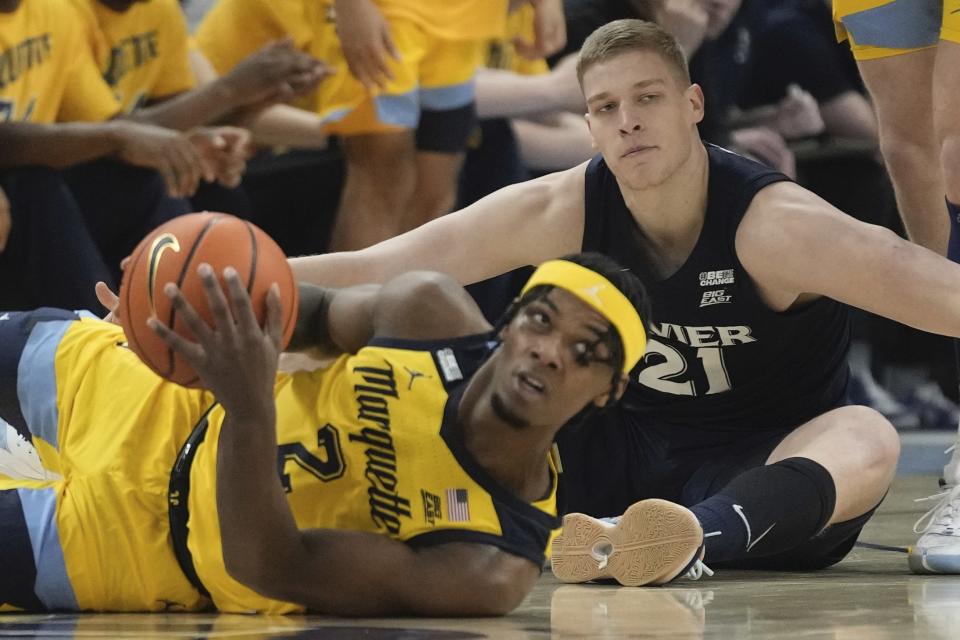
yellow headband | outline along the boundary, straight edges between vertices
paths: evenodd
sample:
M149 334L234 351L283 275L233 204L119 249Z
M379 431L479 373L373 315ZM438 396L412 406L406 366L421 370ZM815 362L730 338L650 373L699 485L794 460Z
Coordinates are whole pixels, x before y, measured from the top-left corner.
M646 345L646 336L639 313L622 292L614 285L600 274L590 269L566 260L551 260L541 264L526 283L521 292L521 296L534 287L542 285L551 285L568 291L593 308L610 321L618 333L624 349L623 372L628 373L644 354Z

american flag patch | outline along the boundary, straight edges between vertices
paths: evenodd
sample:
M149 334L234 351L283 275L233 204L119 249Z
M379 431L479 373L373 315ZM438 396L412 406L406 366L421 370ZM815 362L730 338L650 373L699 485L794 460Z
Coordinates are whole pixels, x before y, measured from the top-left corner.
M447 511L447 520L450 522L464 522L470 520L468 497L467 489L446 489Z

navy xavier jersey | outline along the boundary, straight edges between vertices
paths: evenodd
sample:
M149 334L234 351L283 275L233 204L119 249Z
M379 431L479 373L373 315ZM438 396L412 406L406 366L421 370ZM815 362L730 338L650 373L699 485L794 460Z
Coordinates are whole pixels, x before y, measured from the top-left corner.
M849 343L849 321L846 306L824 297L803 308L782 313L767 308L739 260L735 248L735 233L756 192L788 177L753 161L713 145L707 145L709 164L708 202L704 226L691 254L677 272L663 280L653 276L638 236L639 230L622 197L615 178L599 155L586 170L584 251L601 251L628 267L644 280L651 297L653 313L646 355L632 373L630 387L624 399L625 406L653 422L727 431L792 428L844 402L848 377L846 354Z

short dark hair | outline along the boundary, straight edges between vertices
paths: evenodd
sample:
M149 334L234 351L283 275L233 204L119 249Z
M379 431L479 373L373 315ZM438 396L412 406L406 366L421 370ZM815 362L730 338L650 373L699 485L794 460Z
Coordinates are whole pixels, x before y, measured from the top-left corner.
M580 50L577 66L578 79L582 89L584 73L592 66L624 53L635 51L644 51L656 53L664 59L675 73L677 78L688 85L691 83L686 57L680 45L672 35L654 22L628 18L612 21L596 29L585 41Z

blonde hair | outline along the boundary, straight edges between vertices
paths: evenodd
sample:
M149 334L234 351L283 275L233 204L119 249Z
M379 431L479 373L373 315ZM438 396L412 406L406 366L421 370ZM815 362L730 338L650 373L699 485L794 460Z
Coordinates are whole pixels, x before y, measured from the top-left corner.
M621 19L606 24L595 30L586 40L581 48L577 64L578 79L582 88L584 73L593 65L604 62L618 55L633 51L646 51L659 54L676 73L678 80L690 84L689 70L684 52L674 37L655 23L636 19Z

